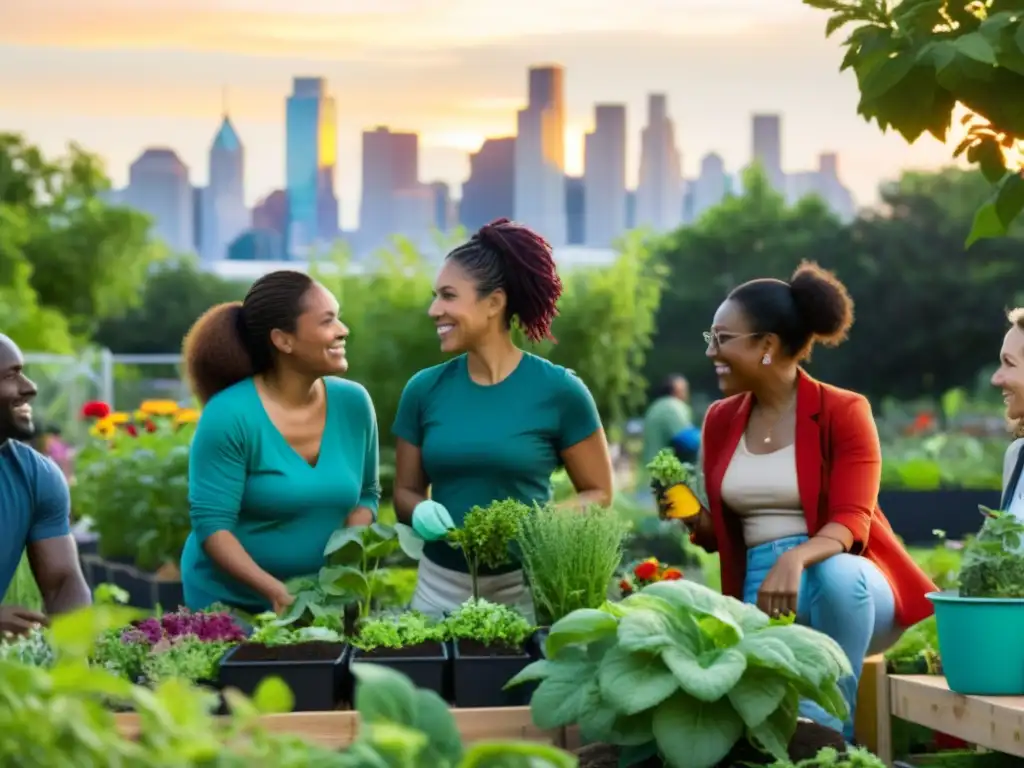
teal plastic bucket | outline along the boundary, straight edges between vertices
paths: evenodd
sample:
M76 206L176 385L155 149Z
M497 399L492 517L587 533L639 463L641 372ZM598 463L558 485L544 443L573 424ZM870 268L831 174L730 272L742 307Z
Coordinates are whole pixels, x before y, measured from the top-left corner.
M996 598L962 598L956 591L930 592L927 597L935 607L940 658L949 689L963 695L1024 696L1024 599Z

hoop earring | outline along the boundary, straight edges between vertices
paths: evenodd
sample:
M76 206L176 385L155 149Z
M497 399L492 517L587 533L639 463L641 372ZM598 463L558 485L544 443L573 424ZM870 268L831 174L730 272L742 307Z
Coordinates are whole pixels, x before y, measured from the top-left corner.
M765 353L761 361L762 365L766 366L771 364L771 357L769 353Z

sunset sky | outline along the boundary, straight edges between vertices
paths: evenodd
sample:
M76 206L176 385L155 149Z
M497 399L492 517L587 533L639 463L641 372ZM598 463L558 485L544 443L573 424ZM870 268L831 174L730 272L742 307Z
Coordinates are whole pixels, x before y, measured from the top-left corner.
M629 106L629 184L634 185L648 91L667 92L687 175L694 175L705 152L717 151L733 171L749 160L751 112L783 112L784 164L789 171L813 168L819 151L839 150L841 174L861 204L873 202L878 181L906 167L929 168L948 162L949 149L928 138L911 147L856 116L857 88L852 73L839 74L840 41L823 39L824 14L791 0L300 0L13 0L0 4L0 130L22 131L48 151L59 151L71 139L104 156L115 185L125 183L128 164L147 146L172 146L191 169L193 184L206 183L206 155L221 115L223 94L246 148L247 196L249 203L284 182L284 103L294 75L325 76L337 103L340 139L337 179L344 226L357 223L361 130L380 124L421 133L421 179L461 184L469 170L466 155L487 136L514 134L516 110L526 97L526 67L556 61L567 68L567 170L581 172L583 135L591 127L594 102L619 102Z

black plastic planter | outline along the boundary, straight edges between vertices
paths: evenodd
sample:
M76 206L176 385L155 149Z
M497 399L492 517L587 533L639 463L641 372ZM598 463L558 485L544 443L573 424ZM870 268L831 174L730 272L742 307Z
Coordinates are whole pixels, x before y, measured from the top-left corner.
M227 653L221 662L218 681L221 688L234 687L251 696L266 677L280 677L291 689L295 701L293 711L333 711L344 698L348 674L347 659L349 647L344 644L316 641L282 646L268 646L251 643L243 643Z
M545 626L543 627L538 627L528 641L527 646L527 650L531 658L535 660L546 659L546 650L545 645L551 627Z
M447 701L451 699L448 681L450 677L448 671L450 656L447 644L436 642L429 642L400 649L380 648L369 651L353 648L349 656L349 665L356 663L376 664L393 669L407 676L417 688L421 688L435 692Z
M140 570L132 566L107 562L105 568L108 580L128 593L128 606L152 610L159 606L165 611L174 611L184 604L183 588L180 581L168 581L158 580L154 574Z
M453 674L454 703L456 707L471 708L522 706L528 703L532 686L517 686L508 690L503 690L505 684L532 661L530 654L522 648L511 648L507 646L488 646L478 641L458 639L454 643Z

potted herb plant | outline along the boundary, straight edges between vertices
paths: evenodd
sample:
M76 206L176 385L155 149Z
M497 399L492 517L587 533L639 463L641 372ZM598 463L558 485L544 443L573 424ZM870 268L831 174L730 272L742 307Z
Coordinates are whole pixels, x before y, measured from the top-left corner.
M689 486L693 473L692 466L681 462L672 450L667 448L660 451L646 467L651 479L651 487L656 499L664 508L666 517L670 519L685 519L700 513L700 502Z
M844 719L848 709L836 681L852 672L844 652L830 637L794 623L776 622L756 608L687 580L657 582L618 603L575 611L552 626L546 645L547 659L530 664L507 685L540 681L530 703L534 723L542 729L578 725L584 743L607 745L603 753L594 755L580 767L600 765L614 755L624 765L665 765L671 768L716 768L729 765L735 749L746 755L749 743L776 760L790 760L789 747L797 731L799 699L810 699L834 716Z
M582 608L599 608L608 598L609 587L623 556L623 542L628 528L616 510L594 506L582 514L574 508L537 507L522 519L517 539L524 568L536 609L539 628L532 647L537 650L542 647L549 626L574 610Z
M998 512L979 507L984 519L979 533L965 544L959 579L959 590L931 593L927 596L934 603L939 651L949 689L962 694L987 695L1024 695L1024 648L1019 641L1024 634L1024 522L1006 512Z
M446 683L449 660L448 648L444 641L444 627L418 612L409 611L404 613L379 616L360 621L357 634L349 640L353 649L349 657L350 668L353 663L381 665L395 670L407 676L417 687L436 692L446 698Z
M219 683L223 688L234 687L251 696L266 677L280 677L292 691L295 711L326 711L336 709L339 703L349 698L346 657L349 649L341 632L338 620L326 617L317 621L333 626L314 625L298 628L282 623L274 613L266 613L254 617L254 631L247 641L238 645L224 656L219 667Z
M494 569L508 564L513 558L511 547L518 535L523 522L530 512L529 507L512 499L496 501L486 507L473 507L466 515L460 528L450 531L447 538L449 544L461 550L466 560L471 578L474 598L479 598L479 586L478 581L481 567Z
M530 622L512 608L477 598L466 602L444 620L444 630L447 637L453 641L453 691L455 705L461 707L493 707L521 705L524 701L521 694L504 690L504 685L530 663L531 657L524 645L535 629Z
M327 615L342 615L346 617L345 632L354 632L356 621L369 617L375 596L387 590L388 583L384 576L383 561L400 551L417 560L422 552L423 542L405 525L390 526L380 523L342 528L333 533L324 549L325 565L316 576L294 579L288 583L289 591L295 596L295 600L280 620L285 625L304 625Z

